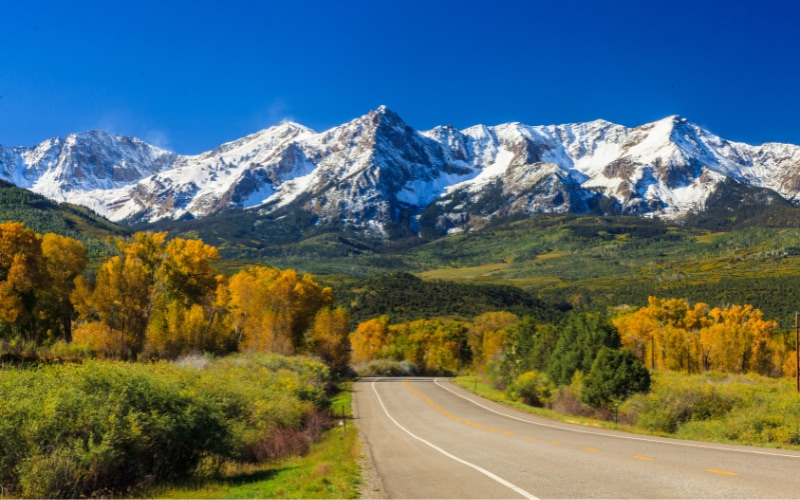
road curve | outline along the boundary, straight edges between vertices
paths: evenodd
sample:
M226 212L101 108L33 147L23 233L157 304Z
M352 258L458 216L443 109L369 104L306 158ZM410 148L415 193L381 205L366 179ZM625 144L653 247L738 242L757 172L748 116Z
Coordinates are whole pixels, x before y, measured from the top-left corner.
M378 490L363 492L366 496L392 498L787 498L800 498L800 452L666 439L567 424L536 417L480 398L442 378L367 378L355 383L354 404L356 422L380 483Z

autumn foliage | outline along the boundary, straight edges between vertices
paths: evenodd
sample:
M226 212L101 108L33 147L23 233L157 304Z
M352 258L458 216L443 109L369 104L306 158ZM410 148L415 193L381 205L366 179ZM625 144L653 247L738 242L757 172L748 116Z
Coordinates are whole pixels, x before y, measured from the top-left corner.
M684 299L662 299L650 297L647 306L638 309L622 311L612 320L619 332L623 345L629 348L639 361L652 369L667 370L681 370L693 373L708 370L737 373L755 372L760 374L776 376L781 374L788 355L787 348L774 338L777 325L774 321L764 320L762 312L751 305L738 305L712 308L703 303L690 304Z
M117 239L117 254L100 264L93 279L83 276L87 263L86 251L79 241L52 234L41 236L18 223L0 224L0 339L15 342L20 339L38 344L60 341L77 343L104 357L127 360L163 358L170 359L187 354L205 352L222 354L236 351L286 354L305 353L318 355L342 373L350 361L349 316L345 310L331 310L333 295L330 288L320 286L310 276L263 266L253 266L229 277L217 273L213 264L221 258L217 249L200 241L177 238L167 240L167 233L136 233L131 239Z

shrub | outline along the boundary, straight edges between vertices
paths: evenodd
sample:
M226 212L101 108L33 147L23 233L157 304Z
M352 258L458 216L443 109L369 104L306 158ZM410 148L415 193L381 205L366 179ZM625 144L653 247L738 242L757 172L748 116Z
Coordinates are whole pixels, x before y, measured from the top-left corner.
M506 397L532 406L543 407L547 406L552 402L552 398L555 391L555 386L548 378L546 374L542 372L529 371L520 375L505 391Z
M328 369L319 362L266 355L234 356L218 360L199 358L183 359L178 365L162 362L147 365L94 361L79 365L48 365L26 370L0 370L0 480L8 495L28 497L70 497L123 495L149 483L189 476L205 463L224 460L267 459L306 450L312 436L303 429L325 425L310 416L318 408L328 404L324 385L328 380Z
M595 407L607 404L615 400L622 400L635 393L649 390L651 382L648 370L627 350L618 350L602 347L595 358L590 371L585 378L583 388L580 394L580 400Z

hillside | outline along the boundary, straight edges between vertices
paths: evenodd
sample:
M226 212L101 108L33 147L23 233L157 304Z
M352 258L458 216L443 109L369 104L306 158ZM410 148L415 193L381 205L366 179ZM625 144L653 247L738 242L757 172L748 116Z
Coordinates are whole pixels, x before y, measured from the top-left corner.
M82 242L93 257L109 252L105 238L124 236L132 233L129 229L113 223L94 213L87 208L66 203L56 203L40 195L0 180L0 222L10 221L23 223L29 228L40 234L53 233L74 238Z

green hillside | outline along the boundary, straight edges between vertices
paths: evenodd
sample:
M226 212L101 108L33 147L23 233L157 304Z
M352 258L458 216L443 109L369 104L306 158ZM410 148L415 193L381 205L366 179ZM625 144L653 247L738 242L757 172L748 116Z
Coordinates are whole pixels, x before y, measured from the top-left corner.
M21 222L39 234L54 233L78 239L86 246L90 256L98 256L108 252L107 238L127 235L131 233L129 229L113 223L84 207L63 203L56 203L44 197L0 180L0 222Z

